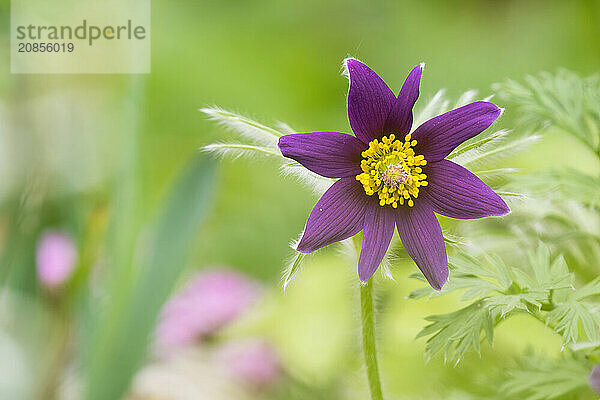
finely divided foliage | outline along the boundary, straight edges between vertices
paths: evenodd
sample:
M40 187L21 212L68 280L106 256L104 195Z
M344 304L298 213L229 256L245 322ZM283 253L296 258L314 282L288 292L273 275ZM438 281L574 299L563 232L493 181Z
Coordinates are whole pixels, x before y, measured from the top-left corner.
M593 161L588 171L557 167L521 177L512 176L507 189L516 188L527 193L506 222L506 228L500 229L483 225L471 230L468 236L471 240L470 255L478 244L495 253L492 257L484 252L477 257L465 254L463 248L450 260L451 270L449 282L440 293L426 287L413 291L411 297L439 296L452 291L461 290L463 300L470 304L452 313L427 318L431 323L418 335L428 337L426 347L429 357L441 351L451 360L458 361L470 350L480 351L480 341L492 342L494 327L515 314L527 315L540 321L562 338L563 352L559 359L544 357L529 352L521 356L517 367L498 375L498 391L490 390L490 398L535 400L542 399L578 399L591 394L587 379L593 367L600 359L600 263L600 174ZM547 134L570 135L582 144L582 150L600 161L600 79L596 76L583 79L568 71L561 71L554 75L544 73L526 78L524 83L510 81L494 86L506 107L518 111L517 129L524 144ZM455 161L462 158L457 149ZM484 140L498 140L491 135ZM488 156L481 159L487 164ZM577 157L576 153L566 157Z
M506 381L501 384L499 392L507 399L540 400L553 399L580 399L582 395L589 392L587 380L587 376L593 364L580 354L566 354L556 360L534 354L530 352L521 359L518 366L510 371Z
M582 340L599 340L600 316L597 311L599 304L585 300L600 293L600 279L595 280L579 289L574 289L574 274L570 272L563 257L559 256L553 259L548 248L540 244L536 251L530 254L523 264L507 266L501 258L496 256L485 256L477 258L461 253L450 259L452 278L442 290L438 292L426 287L413 291L409 296L414 299L430 296L439 296L457 290L463 290L461 300L472 302L468 306L450 314L431 316L426 319L432 323L422 330L418 337L429 336L426 349L430 357L443 350L447 359L459 362L470 349L480 352L480 339L484 338L491 343L493 338L493 327L516 313L526 313L543 322L556 332L562 335L564 344L567 345ZM418 279L422 279L419 275L413 275ZM468 324L464 321L478 322ZM579 330L580 324L584 329Z
M552 129L558 129L572 135L590 149L600 156L600 77L596 75L582 79L573 72L562 70L555 75L547 73L526 77L524 84L511 80L504 83L495 85L495 89L501 98L508 100L517 106L520 112L521 129L535 130L549 125Z

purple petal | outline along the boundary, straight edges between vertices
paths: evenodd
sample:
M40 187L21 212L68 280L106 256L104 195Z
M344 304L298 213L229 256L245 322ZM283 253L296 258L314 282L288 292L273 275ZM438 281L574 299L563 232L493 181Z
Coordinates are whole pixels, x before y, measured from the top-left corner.
M308 169L320 175L330 178L338 178L354 176L362 172L360 167L361 153L365 149L365 145L359 140L351 135L335 132L318 132L314 133L304 133L285 135L279 139L279 148L284 156L296 160Z
M303 236L297 247L298 252L308 253L335 242L351 237L363 229L366 206L369 200L361 184L353 177L339 179L324 193L313 209L308 219Z
M493 123L503 111L500 108L490 102L478 101L453 110L431 119L427 121L420 126L413 132L412 137L418 141L415 150L416 154L422 154L428 162L438 161L445 158L452 150L465 141L479 134Z
M345 60L345 64L350 82L348 98L348 112L350 124L354 133L359 139L365 143L369 142L384 135L384 128L385 122L396 100L395 95L378 75L361 62L355 59L350 58Z
M405 248L410 256L415 262L433 288L440 290L448 277L448 266L446 252L443 238L441 228L430 205L423 199L419 199L415 203L414 207L400 207L396 213L396 223L400 237Z
M428 186L423 188L423 199L427 199L435 212L449 217L461 219L469 219L504 215L511 211L501 197L476 176L465 168L448 160L442 160L429 164L426 168Z
M379 266L388 248L394 232L395 222L395 210L388 206L382 207L376 202L371 202L365 213L364 229L362 241L362 248L358 265L359 277L362 282L367 282Z
M385 124L384 132L388 133L395 132L397 137L402 137L410 132L413 121L413 116L412 109L419 96L419 86L424 64L420 64L411 71L406 79L391 111L389 114Z

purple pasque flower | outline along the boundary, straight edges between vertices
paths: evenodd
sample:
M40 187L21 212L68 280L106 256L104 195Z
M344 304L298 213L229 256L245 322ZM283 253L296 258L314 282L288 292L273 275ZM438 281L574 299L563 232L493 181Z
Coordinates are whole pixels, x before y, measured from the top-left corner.
M360 61L351 58L344 61L350 84L348 96L348 114L350 124L355 136L336 132L299 133L280 137L279 147L283 155L297 161L310 170L327 178L339 178L318 201L308 219L304 233L297 247L298 251L308 253L363 231L361 252L358 265L359 276L362 282L368 281L378 267L386 252L396 227L405 249L421 270L432 287L440 290L448 276L447 256L441 229L434 213L461 219L469 219L508 214L509 209L505 202L476 176L463 167L445 159L456 147L489 127L503 111L491 102L479 101L453 110L429 120L418 127L411 133L413 119L412 108L419 95L419 84L424 64L417 66L410 72L397 97L377 74Z
M199 273L192 278L182 292L171 299L163 308L157 330L157 345L159 352L175 347L191 344L196 340L212 335L246 311L258 299L259 289L258 284L240 273L224 269L217 269Z
M61 231L48 231L43 233L37 244L36 253L36 266L38 278L43 285L49 288L55 288L61 286L65 281L69 279L75 267L78 255L76 246L72 238L67 234Z

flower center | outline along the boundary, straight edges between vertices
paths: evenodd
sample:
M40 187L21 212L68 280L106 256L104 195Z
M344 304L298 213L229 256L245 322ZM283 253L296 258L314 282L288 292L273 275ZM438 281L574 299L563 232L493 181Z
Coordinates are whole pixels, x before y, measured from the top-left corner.
M403 164L390 164L386 168L381 175L384 185L390 188L397 189L400 184L404 184L409 178L409 172L405 169Z
M362 152L361 168L363 172L355 177L362 184L367 195L378 194L380 206L390 205L395 208L406 203L411 208L414 204L414 198L418 197L419 187L427 186L426 175L422 173L422 167L427 163L423 155L416 155L413 148L417 144L417 140L411 140L411 134L406 135L403 141L397 140L393 134L381 138L381 142L377 139L370 142L368 149Z

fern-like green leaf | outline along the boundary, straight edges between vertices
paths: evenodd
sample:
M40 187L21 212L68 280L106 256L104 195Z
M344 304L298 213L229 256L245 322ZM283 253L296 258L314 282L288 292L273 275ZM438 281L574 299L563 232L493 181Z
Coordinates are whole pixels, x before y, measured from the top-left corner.
M523 358L518 367L509 371L507 379L500 388L501 398L529 400L572 399L579 399L582 393L589 390L587 386L587 378L592 366L585 360L568 355L556 360L544 357L535 356L530 354Z
M600 95L600 80L598 76L583 78L572 72L561 69L557 74L541 73L536 76L528 76L523 84L512 80L494 85L494 89L504 101L514 104L521 112L521 126L525 129L536 130L548 126L556 127L571 134L583 143L600 157Z
M434 315L426 318L431 324L425 327L416 337L431 336L427 341L426 346L426 352L430 358L442 350L445 355L446 359L452 360L457 363L462 359L467 352L472 349L479 353L482 333L490 344L493 340L493 321L491 315L481 302L476 302L453 313L440 315Z

